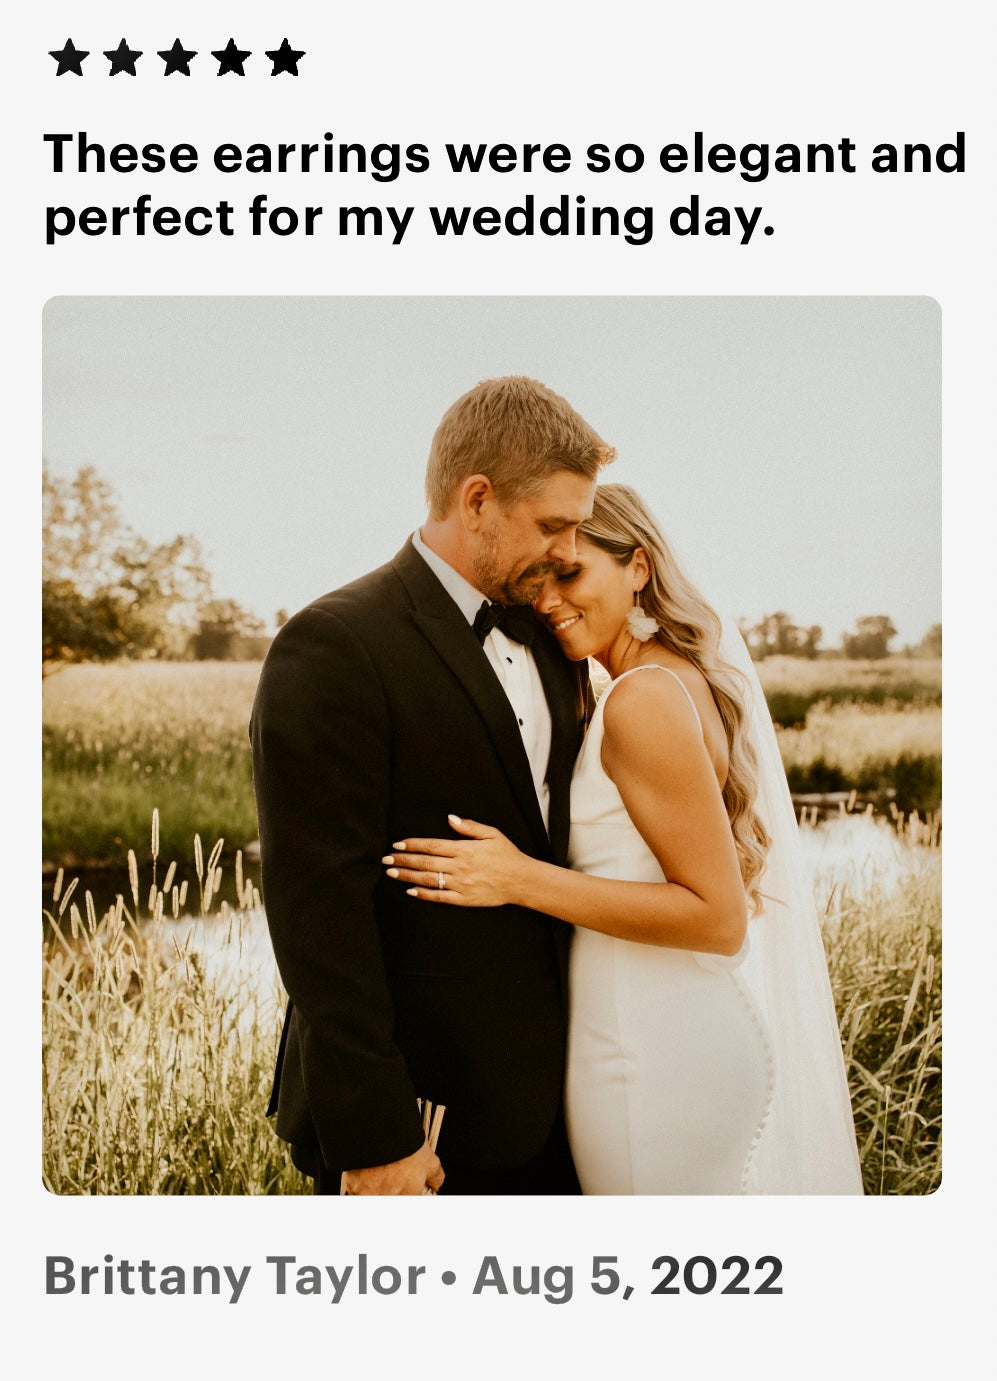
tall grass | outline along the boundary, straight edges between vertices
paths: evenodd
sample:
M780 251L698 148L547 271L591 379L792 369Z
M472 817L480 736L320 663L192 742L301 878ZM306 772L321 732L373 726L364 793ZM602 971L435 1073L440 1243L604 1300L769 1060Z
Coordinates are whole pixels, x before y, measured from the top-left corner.
M941 1182L941 859L937 817L923 822L916 817L897 820L899 879L866 879L860 889L832 882L824 902L824 940L839 1022L867 1194L932 1193Z
M214 912L218 866L199 849L199 916L173 921L174 895L168 873L155 887L140 879L133 861L126 893L100 917L89 895L60 886L47 915L43 949L44 1059L44 1182L60 1194L293 1194L307 1192L308 1183L294 1170L265 1116L284 1000L271 958L259 899L248 877L237 890L243 905ZM940 851L937 829L901 819L896 824L900 877L841 881L834 875L817 880L827 953L838 1012L867 1194L925 1194L940 1184L941 1077L940 1072Z
M181 898L169 871L160 886L140 882L133 853L129 855L129 907L123 894L99 917L92 896L57 878L43 938L43 1183L56 1194L262 1194L303 1192L304 1183L265 1119L284 998L267 948L259 896L248 878L241 882L242 906L211 913L220 873L218 844L205 861L198 838L195 848L199 906L194 918L174 919Z

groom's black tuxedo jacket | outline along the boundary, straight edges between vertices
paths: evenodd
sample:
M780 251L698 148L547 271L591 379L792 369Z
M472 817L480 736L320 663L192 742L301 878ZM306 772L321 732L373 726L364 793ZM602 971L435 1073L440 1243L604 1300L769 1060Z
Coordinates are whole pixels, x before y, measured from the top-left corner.
M465 617L410 542L391 563L306 607L280 630L264 663L251 724L265 906L280 972L290 997L273 1090L279 1134L330 1170L385 1164L409 1155L423 1143L416 1097L447 1105L439 1154L462 1165L502 1169L522 1164L539 1151L552 1127L561 1099L567 1014L565 978L569 928L559 920L519 907L473 909L416 901L385 875L381 859L395 841L414 836L452 837L448 812L496 826L524 852L562 865L567 857L569 781L584 725L588 679L541 627L533 651L552 713L549 831L545 830L517 720L506 695Z

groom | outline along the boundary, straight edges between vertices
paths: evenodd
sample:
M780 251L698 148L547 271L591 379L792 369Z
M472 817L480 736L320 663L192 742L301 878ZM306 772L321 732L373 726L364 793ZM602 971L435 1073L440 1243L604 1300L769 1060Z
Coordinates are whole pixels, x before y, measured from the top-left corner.
M448 813L488 822L536 858L566 862L569 782L584 726L588 688L583 669L569 663L529 609L548 575L574 560L576 527L589 516L597 471L616 454L563 399L530 378L485 380L453 404L434 433L426 479L430 518L389 564L315 601L281 628L264 664L251 722L265 905L279 970L290 997L270 1107L297 1166L315 1178L316 1192L339 1193L341 1173L350 1194L421 1194L425 1187L463 1194L578 1193L560 1111L565 1043L568 927L548 916L511 906L489 910L425 907L385 876L381 858L406 835L450 836ZM436 1158L424 1136L416 1099L447 1106Z

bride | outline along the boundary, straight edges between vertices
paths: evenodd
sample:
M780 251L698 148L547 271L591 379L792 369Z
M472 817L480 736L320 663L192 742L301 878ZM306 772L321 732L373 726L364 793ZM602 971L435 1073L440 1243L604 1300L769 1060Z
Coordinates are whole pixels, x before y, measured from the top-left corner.
M572 1153L585 1194L861 1194L861 1180L834 1007L810 886L800 855L796 823L764 698L739 634L722 632L719 618L682 574L648 509L626 485L599 485L591 519L579 528L576 563L550 579L534 608L572 661L593 657L611 677L594 711L572 780L569 869L528 858L488 825L449 817L458 840L407 839L392 855L388 872L422 900L465 906L525 905L573 924L566 1112Z

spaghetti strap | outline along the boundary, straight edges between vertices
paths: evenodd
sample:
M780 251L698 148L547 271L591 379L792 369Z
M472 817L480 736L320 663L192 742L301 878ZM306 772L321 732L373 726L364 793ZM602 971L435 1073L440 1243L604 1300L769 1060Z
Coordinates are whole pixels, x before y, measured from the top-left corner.
M681 688L688 700L702 732L703 728L701 716L690 692L685 684L675 671L658 663L649 663L632 668L613 680L601 697L604 700L614 687L627 677L635 673L647 670L660 670L671 676Z

